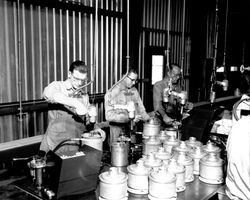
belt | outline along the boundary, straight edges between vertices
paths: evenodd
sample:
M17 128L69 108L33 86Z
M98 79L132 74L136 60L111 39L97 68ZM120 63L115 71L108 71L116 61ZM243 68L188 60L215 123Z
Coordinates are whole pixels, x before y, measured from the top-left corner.
M109 122L109 125L120 126L126 126L130 123L129 122L125 123L115 122Z

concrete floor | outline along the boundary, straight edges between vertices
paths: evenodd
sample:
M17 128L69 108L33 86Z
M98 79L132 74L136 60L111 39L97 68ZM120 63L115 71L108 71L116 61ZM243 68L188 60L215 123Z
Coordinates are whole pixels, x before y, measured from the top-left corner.
M35 199L15 187L12 183L15 181L23 179L25 176L20 174L18 175L19 174L14 175L11 171L7 170L0 170L0 199L3 200L22 200L26 199L28 200Z

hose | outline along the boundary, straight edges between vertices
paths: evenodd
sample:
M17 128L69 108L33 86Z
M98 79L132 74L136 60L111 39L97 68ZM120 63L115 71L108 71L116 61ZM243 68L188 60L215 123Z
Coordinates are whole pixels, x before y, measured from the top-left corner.
M72 139L68 139L64 140L57 145L53 150L53 152L55 152L60 148L65 145L79 146L81 144L73 143L67 143L65 142L75 141L79 141L74 138Z
M242 103L244 101L249 101L250 100L250 96L249 98L241 99L234 104L233 107L233 115L237 122L240 118L237 116L237 115L236 111L240 103Z

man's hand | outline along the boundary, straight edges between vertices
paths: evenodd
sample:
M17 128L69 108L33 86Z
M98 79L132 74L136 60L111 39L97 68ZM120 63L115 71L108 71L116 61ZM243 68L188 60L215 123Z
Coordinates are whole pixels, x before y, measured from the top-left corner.
M182 116L182 120L183 120L190 116L191 115L187 113L183 113Z
M163 119L164 123L168 125L172 123L174 120L173 119L169 117L165 114L163 117Z
M106 138L106 135L105 130L104 132L101 128L97 128L93 130L93 132L97 132L101 135L102 139L103 142Z
M135 115L135 117L133 121L136 123L142 120L142 116L140 115Z
M80 101L76 100L75 105L75 111L77 115L81 116L82 115L86 115L88 111L86 107L85 108L84 103L83 105Z
M185 108L187 111L187 112L193 109L194 106L193 103L189 102L187 102L185 106Z

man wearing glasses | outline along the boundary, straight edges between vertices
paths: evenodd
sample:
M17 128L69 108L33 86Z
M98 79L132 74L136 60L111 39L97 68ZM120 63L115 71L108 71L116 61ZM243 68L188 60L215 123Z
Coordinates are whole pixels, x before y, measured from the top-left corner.
M170 88L169 90L179 93L181 92L181 88L179 82L179 81L181 77L181 68L176 64L172 64L169 70L163 80L156 82L153 88L153 98L154 110L156 115L163 123L163 125L171 125L171 124L174 120L175 119L180 117L180 107L179 107L175 97L173 95L169 95L167 101L166 99L167 103L164 102L163 96L164 96L163 92L165 88Z
M89 67L82 61L75 61L70 65L68 74L68 78L64 81L54 81L47 86L44 90L43 95L46 100L50 103L49 106L50 106L48 114L49 123L47 129L40 146L40 150L47 152L50 150L54 150L57 145L61 142L68 139L75 138L80 138L82 133L86 130L86 126L85 126L88 122L88 110L90 106L88 93L87 95L86 91L86 87L81 89L81 87L87 83L87 79ZM57 150L60 151L64 151L68 149L75 149L75 147L65 146ZM100 129L97 130L105 137L105 132Z
M134 87L136 83L138 78L138 74L136 70L131 68L126 75L111 88L109 90L105 95L105 115L106 119L109 123L110 127L110 139L109 141L110 145L116 141L120 135L124 135L131 119L135 122L146 121L150 118L146 111L137 89ZM132 110L134 105L134 118L128 115L132 108Z

